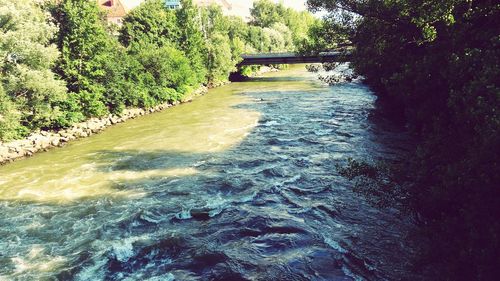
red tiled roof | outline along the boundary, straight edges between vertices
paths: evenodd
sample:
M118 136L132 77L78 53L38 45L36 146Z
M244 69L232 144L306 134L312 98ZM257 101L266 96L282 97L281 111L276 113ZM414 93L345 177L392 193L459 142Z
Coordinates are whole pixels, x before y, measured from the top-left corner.
M122 0L97 0L97 3L100 8L106 11L107 15L108 18L113 17L122 17L126 16L127 12L128 12L126 8L121 1Z

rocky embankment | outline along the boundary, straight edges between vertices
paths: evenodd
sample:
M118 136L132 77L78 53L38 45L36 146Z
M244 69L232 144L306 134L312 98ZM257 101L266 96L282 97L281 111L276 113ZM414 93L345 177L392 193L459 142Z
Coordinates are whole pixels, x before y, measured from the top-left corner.
M75 124L69 128L64 129L57 131L39 131L31 133L29 136L23 139L5 143L0 142L0 164L8 163L20 158L29 157L40 151L45 151L54 147L58 147L63 146L67 143L74 140L87 137L92 135L98 133L108 127L125 121L131 119L151 113L157 112L179 104L191 101L193 97L207 93L207 87L201 87L182 102L171 103L165 103L149 109L135 108L126 109L119 115L110 115L100 118L92 118L80 123Z
M135 108L126 109L119 115L110 115L100 118L92 118L80 123L75 124L69 128L64 129L57 131L36 131L32 133L27 137L23 139L10 142L0 142L0 165L9 163L15 160L31 156L38 152L45 151L55 147L59 147L63 146L69 142L78 139L87 137L100 132L106 128L125 121L131 119L151 113L157 112L179 104L192 101L193 97L206 94L209 88L215 88L230 83L228 80L209 84L208 87L201 87L184 100L173 104L165 103L149 109ZM271 67L263 66L251 76L258 76L268 72L279 71Z

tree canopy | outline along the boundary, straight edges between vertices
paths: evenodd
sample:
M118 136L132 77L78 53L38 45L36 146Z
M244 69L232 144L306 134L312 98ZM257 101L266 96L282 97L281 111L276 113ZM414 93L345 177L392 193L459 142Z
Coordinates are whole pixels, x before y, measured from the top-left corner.
M0 88L4 88L0 92L0 139L10 139L25 135L29 130L35 128L57 126L57 120L62 115L58 104L66 99L65 83L54 75L51 69L60 53L55 45L51 43L57 30L56 26L49 23L47 16L35 2L28 0L13 1L9 0L0 0L0 58Z
M227 80L231 72L237 71L236 66L244 52L269 51L294 51L298 45L298 40L309 27L311 15L305 12L296 12L277 4L256 2L255 11L264 3L268 9L279 11L279 16L264 26L247 24L241 18L225 16L219 6L199 7L194 5L192 0L183 0L180 9L168 9L161 0L147 0L125 16L122 27L109 25L95 1L69 0L54 1L0 0L0 56L4 58L0 63L0 140L4 141L22 137L37 129L60 129L91 117L101 117L111 113L120 114L125 107L151 107L163 102L176 102L202 84L210 85ZM263 22L266 16L263 12L261 16L255 16L256 22ZM246 67L241 71L246 73L254 68Z
M357 72L363 76L381 98L397 106L404 115L410 129L420 140L414 152L407 156L398 174L403 175L387 194L405 194L403 205L424 222L422 229L428 241L422 250L421 261L433 268L438 280L494 280L498 274L500 242L496 234L500 231L498 220L500 213L499 165L500 153L500 117L498 111L500 99L500 5L494 1L478 1L456 0L434 1L427 0L413 1L308 0L309 5L315 10L323 9L329 12L328 19L316 33L323 36L318 45L329 42L328 34L339 31L338 41L346 38L353 44L352 65Z

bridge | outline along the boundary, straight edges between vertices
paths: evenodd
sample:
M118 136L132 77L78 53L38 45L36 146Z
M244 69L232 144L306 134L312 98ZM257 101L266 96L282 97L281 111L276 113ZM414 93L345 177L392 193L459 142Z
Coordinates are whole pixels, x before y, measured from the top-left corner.
M333 51L331 52L322 52L318 54L304 55L299 54L290 52L286 53L271 53L249 54L244 54L241 56L243 60L237 66L258 65L285 64L317 63L332 62L337 62L344 61L345 57L345 53L338 51Z

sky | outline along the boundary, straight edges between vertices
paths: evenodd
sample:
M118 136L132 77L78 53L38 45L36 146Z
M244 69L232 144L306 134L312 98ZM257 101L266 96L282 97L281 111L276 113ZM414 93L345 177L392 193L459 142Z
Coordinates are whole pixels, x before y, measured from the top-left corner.
M249 16L249 10L253 4L253 0L227 0L233 7L233 14L245 17ZM307 0L272 0L277 3L282 2L285 6L299 10L305 10L306 6L305 4ZM130 9L135 7L145 0L122 0L123 3Z
M285 6L299 10L304 10L306 9L306 5L304 4L308 1L304 0L273 0L273 2L278 3L282 2ZM251 8L254 1L252 0L244 1L246 0L228 0L228 2L229 2L236 6L237 5L244 5L249 9Z
M254 1L252 0L226 0L233 5L233 11L235 14L240 16L245 17L249 16L249 10L252 6ZM277 3L281 2L282 3L286 6L297 10L305 10L306 8L306 0L272 0Z
M230 14L232 14L243 17L243 18L251 16L250 15L250 9L252 6L254 1L252 0L226 0L233 5L233 9ZM281 2L287 7L293 8L293 9L301 11L306 9L306 5L307 0L274 0L272 1L277 3Z

